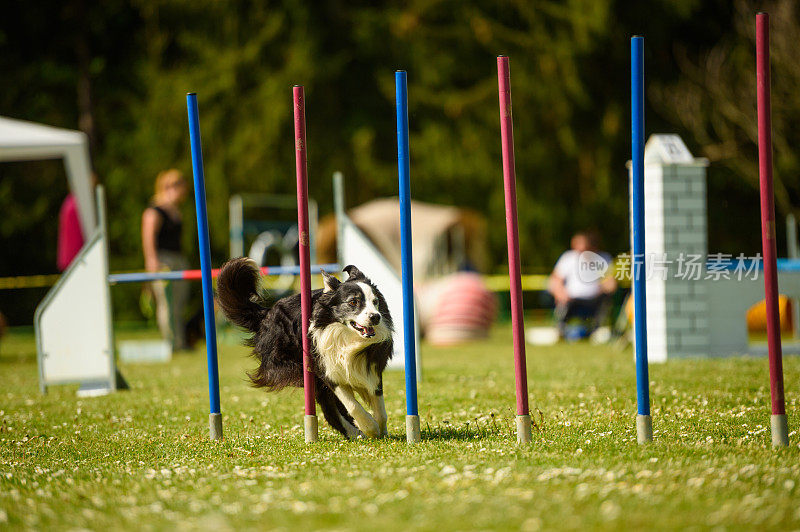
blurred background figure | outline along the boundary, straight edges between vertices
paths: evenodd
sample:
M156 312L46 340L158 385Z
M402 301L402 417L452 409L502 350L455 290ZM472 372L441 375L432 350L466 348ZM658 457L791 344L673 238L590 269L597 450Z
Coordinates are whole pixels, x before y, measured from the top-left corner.
M188 268L188 261L181 252L182 218L180 208L186 197L186 183L183 175L178 169L169 169L158 174L155 185L155 193L151 203L142 215L142 245L146 271L153 272L164 270L184 270ZM185 281L157 281L150 284L156 303L156 317L159 328L164 338L172 341L173 349L178 350L186 349L184 314L189 287Z
M84 243L78 212L76 200L72 193L68 193L60 208L59 215L57 262L58 271L64 272L67 268L74 258L79 252Z
M615 278L609 274L612 260L610 255L599 250L598 237L594 231L582 231L574 235L571 240L571 249L563 253L558 260L549 278L548 289L555 301L555 316L558 323L559 334L562 339L568 336L567 322L574 317L585 321L586 326L581 328L577 337L581 338L592 334L605 320L610 309L611 297L617 287Z
M59 271L64 272L80 251L84 244L84 238L79 213L77 201L74 195L70 191L67 195L62 203L59 213L58 240L57 249L57 266ZM97 174L92 171L91 178L91 189L93 193L98 183Z

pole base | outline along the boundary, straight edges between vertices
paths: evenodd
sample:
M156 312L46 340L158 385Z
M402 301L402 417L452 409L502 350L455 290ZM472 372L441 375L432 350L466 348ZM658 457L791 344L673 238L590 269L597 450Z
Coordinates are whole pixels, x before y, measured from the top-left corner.
M532 442L532 429L531 418L529 414L524 415L516 415L517 442L519 444L526 444Z
M219 441L223 439L223 434L222 417L221 413L211 413L209 416L209 436L211 440Z
M789 434L787 416L784 414L773 415L771 417L771 423L772 445L774 447L786 447L789 445L789 441L788 432Z
M652 420L650 415L637 415L636 422L637 438L638 444L644 444L653 441Z
M418 415L406 415L406 435L407 443L411 444L416 443L421 442L420 420Z
M313 443L318 441L318 423L316 415L304 415L304 425L305 443Z

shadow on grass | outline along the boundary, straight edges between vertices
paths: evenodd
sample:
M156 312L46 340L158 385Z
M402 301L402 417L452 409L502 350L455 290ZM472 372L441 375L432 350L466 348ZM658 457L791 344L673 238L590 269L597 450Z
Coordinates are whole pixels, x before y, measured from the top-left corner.
M502 424L495 424L472 422L466 422L459 424L453 424L446 420L443 420L435 425L425 424L421 431L421 441L474 441L486 439L503 439L509 437L514 438L514 433Z
M497 424L493 426L484 423L466 422L455 425L444 419L434 425L427 423L421 429L421 441L477 441L481 440L515 438L515 433L512 428ZM382 439L404 443L407 441L405 432L391 434Z

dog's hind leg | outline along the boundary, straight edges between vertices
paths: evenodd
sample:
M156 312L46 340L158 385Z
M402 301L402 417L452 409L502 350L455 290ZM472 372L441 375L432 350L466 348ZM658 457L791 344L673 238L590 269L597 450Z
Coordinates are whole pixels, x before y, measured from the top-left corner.
M375 420L356 399L352 387L340 385L335 388L334 392L336 396L343 404L349 415L353 417L357 427L367 436L373 438L378 438L381 433L380 427Z
M355 439L362 433L354 425L351 417L344 411L344 407L328 386L317 378L316 384L317 394L317 400L323 412L324 417L333 428L349 439Z

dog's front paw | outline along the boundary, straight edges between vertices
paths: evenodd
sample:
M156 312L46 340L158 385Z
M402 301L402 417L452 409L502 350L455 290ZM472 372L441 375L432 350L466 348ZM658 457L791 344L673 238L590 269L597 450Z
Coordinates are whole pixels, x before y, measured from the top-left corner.
M364 434L360 430L354 426L348 424L345 426L346 436L348 440L354 441L363 438Z
M365 426L358 425L360 429L366 437L371 438L379 438L381 434L381 431L378 423L371 419L370 422L362 424Z
M387 421L386 417L378 415L375 419L379 427L379 433L380 433L379 437L382 438L388 436Z

